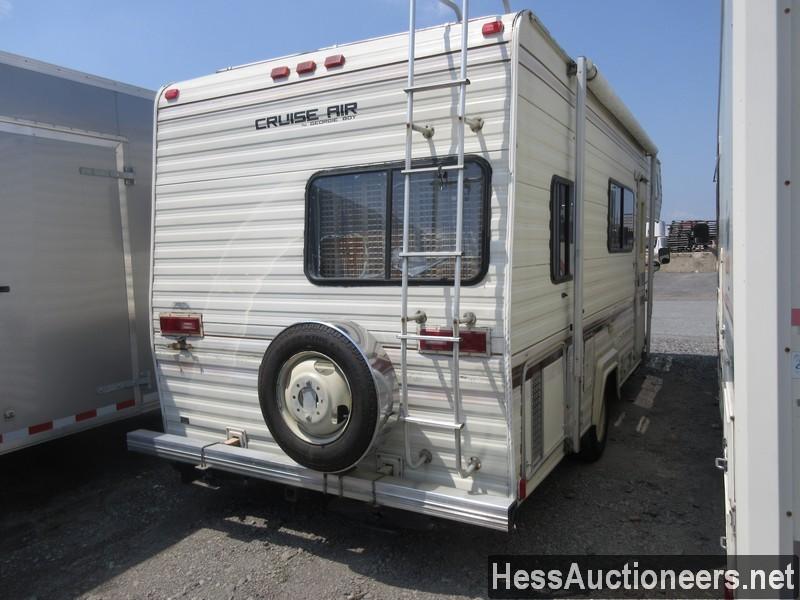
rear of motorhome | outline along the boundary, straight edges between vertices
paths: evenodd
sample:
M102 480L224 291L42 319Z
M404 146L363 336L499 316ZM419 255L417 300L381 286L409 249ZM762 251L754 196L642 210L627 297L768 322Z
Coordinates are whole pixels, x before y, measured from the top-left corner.
M0 454L157 408L149 334L148 284L149 280L152 142L152 108L155 92L0 51L0 382Z
M718 320L719 334L720 400L724 432L723 449L716 465L723 470L725 485L726 534L722 542L731 557L750 555L792 555L800 552L800 243L797 235L800 225L800 0L723 0L722 21L718 171L719 270Z
M658 166L656 147L588 58L570 59L530 11L469 20L463 20L417 31L412 2L410 32L227 69L206 77L164 86L156 100L153 228L152 339L165 433L140 430L129 433L128 448L181 462L502 530L512 526L514 510L566 454L598 458L606 441L608 404L641 360L647 344L647 219L656 220Z

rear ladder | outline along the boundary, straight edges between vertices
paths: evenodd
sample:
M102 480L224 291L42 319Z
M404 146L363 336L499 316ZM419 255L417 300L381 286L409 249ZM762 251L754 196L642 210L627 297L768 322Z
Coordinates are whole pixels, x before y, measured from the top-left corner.
M481 466L479 459L473 456L463 466L461 434L464 424L459 371L460 345L460 324L474 321L472 314L459 319L461 286L463 210L465 123L477 131L482 125L480 118L470 119L465 116L467 75L468 33L468 0L463 0L461 9L452 0L439 0L453 10L462 26L459 77L455 80L423 85L415 85L415 54L416 0L410 0L410 14L408 51L407 106L405 149L403 227L402 237L401 332L398 336L401 344L401 417L403 421L406 464L413 469L432 461L432 453L424 448L414 457L409 437L409 423L453 431L457 470L462 477L468 477ZM441 170L457 170L456 227L455 247L450 251L410 252L409 245L411 202L411 177L414 173ZM410 416L408 409L408 340L446 342L452 343L452 367L453 421L444 421ZM425 318L418 313L408 317L409 259L417 257L432 258L455 258L455 264L452 289L452 333L450 337L423 335L408 332L408 321L423 322ZM417 168L412 167L412 138L415 130L429 140L434 134L434 127L418 125L414 120L414 94L447 87L459 87L456 132L457 161L455 165Z

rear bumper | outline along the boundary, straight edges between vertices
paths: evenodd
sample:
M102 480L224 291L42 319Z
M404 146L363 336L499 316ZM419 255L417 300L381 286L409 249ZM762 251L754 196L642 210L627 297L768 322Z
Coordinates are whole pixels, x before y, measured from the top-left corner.
M428 486L375 473L352 471L341 475L333 474L328 475L307 469L292 462L276 462L266 453L254 450L227 446L221 443L210 445L202 441L176 435L137 429L127 434L128 450L193 464L204 463L211 468L344 497L508 532L516 500L510 497L484 494L472 494L459 489Z

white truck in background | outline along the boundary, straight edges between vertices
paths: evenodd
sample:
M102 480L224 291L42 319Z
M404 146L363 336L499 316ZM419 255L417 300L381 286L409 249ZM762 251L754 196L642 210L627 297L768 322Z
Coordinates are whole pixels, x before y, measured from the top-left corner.
M153 91L0 51L0 455L158 407L152 376L152 356L149 346L148 288L149 278Z
M727 533L722 542L732 560L744 555L787 555L799 553L800 479L800 238L800 113L800 0L723 0L722 5L718 161L719 277L718 307L720 395L724 431L723 452L716 465L724 471Z

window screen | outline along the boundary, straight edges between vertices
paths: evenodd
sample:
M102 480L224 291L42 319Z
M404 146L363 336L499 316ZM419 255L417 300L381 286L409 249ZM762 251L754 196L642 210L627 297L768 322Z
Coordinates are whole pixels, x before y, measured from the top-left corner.
M573 246L573 214L574 206L572 182L556 176L551 183L551 277L554 283L558 283L572 279L571 253Z
M608 251L613 252L621 252L630 251L634 244L634 218L635 196L633 191L612 181L609 185L608 236Z
M333 279L385 279L386 216L388 173L378 172L357 173L317 178L310 187L311 214L317 234L315 242L315 271L320 278Z
M402 250L404 181L400 165L390 165L385 168L324 174L313 177L308 188L308 215L306 249L306 268L308 277L318 283L396 284L400 282L402 265L400 254ZM409 225L409 250L416 252L448 251L455 249L457 176L455 171L415 173L411 177L411 221ZM462 280L465 284L475 283L482 278L488 264L488 215L489 173L487 164L468 158L465 162L464 189ZM416 283L445 283L453 279L455 264L454 257L414 257L409 259L409 280Z
M456 213L457 173L453 171L443 171L439 173L419 173L411 176L411 198L412 206L409 230L409 252L447 251L455 248L456 238ZM462 281L475 280L480 274L482 263L484 177L481 167L474 163L466 163L464 178L464 191L462 249ZM402 265L400 257L402 245L404 196L404 178L399 169L393 172L391 279L400 280ZM455 257L439 258L412 257L409 261L409 279L440 281L452 280L455 268Z

